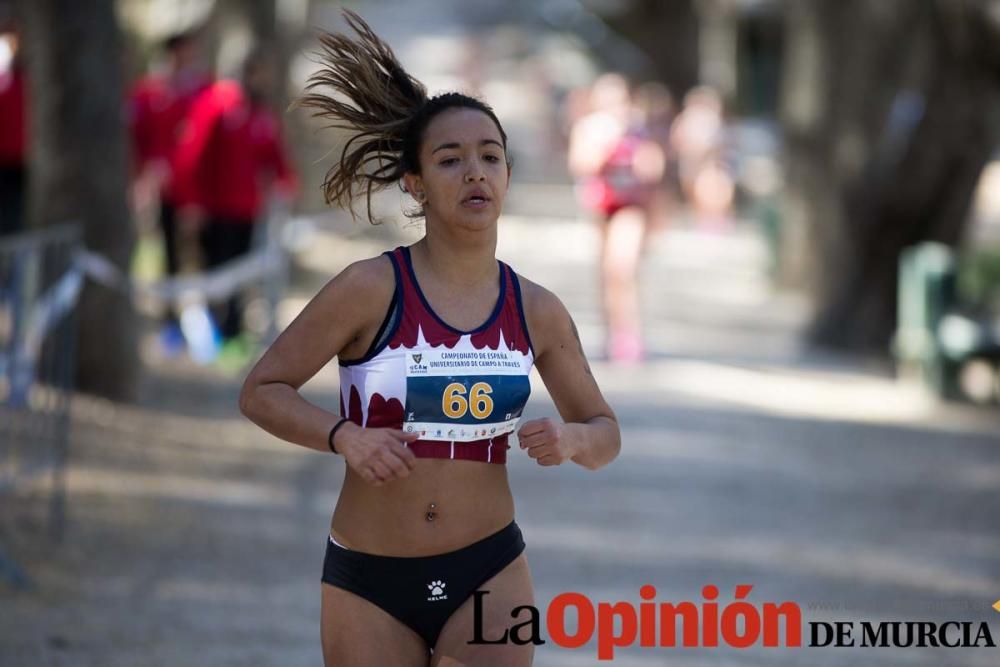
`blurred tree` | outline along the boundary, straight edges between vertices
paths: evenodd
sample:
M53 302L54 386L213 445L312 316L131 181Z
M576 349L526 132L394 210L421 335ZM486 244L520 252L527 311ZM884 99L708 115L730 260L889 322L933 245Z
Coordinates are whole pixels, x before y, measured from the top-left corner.
M276 0L226 0L216 5L220 18L219 23L223 31L243 24L249 30L250 42L248 50L255 48L264 48L275 65L276 80L271 101L276 109L283 109L287 104L288 66L291 56L291 45L298 38L298 34L290 34L289 26L280 19ZM300 5L304 0L296 0ZM309 0L305 0L307 8Z
M236 3L235 7L244 14L248 21L255 38L258 42L271 44L276 41L278 36L278 25L275 0L245 0Z
M291 57L289 36L279 20L276 0L251 0L238 3L249 22L256 43L267 48L275 65L276 79L271 101L277 109L284 109L287 104L288 66Z
M668 86L678 98L698 83L699 71L699 21L694 0L630 0L614 4L615 12L601 10L604 3L589 3L608 25L633 43L650 58L654 71L644 74L654 76Z
M851 350L885 352L895 326L897 262L902 248L925 239L956 245L963 237L973 190L982 169L1000 138L1000 3L995 0L840 0L798 0L784 3L786 27L785 77L780 111L786 146L785 244L782 263L785 281L808 284L816 309L807 337L817 345Z
M122 56L113 0L21 0L19 8L23 20L31 105L31 141L29 189L30 216L34 227L76 221L83 224L83 238L88 249L108 258L123 271L127 270L135 238L126 202L127 156L123 111ZM133 397L138 373L136 318L128 297L121 291L111 290L88 281L81 297L77 376L79 389L119 400Z

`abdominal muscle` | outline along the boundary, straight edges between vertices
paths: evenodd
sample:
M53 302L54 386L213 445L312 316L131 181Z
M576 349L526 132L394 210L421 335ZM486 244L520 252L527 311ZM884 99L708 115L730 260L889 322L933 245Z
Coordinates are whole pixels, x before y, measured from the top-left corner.
M467 546L500 530L513 521L514 505L507 478L506 466L473 461L428 458L417 460L415 467L406 478L393 480L379 487L367 483L348 466L343 487L331 523L331 534L338 543L350 549L378 555L414 557L441 554ZM432 512L433 519L428 521L428 512Z

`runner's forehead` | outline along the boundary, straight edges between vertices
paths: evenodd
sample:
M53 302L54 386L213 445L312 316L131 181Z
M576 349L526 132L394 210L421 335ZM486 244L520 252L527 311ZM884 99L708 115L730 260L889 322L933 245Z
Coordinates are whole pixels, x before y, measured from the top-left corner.
M503 146L500 132L497 126L489 116L483 112L475 109L462 108L445 111L434 118L428 126L424 138L424 149L434 154L441 146L452 144L452 148L473 145L490 145L502 151Z

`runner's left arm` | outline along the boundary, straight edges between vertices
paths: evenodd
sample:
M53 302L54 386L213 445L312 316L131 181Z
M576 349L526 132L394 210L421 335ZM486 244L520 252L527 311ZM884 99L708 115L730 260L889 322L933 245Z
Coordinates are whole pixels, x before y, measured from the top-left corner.
M591 469L603 467L618 455L621 445L620 431L616 416L602 395L585 356L576 326L564 305L553 293L523 279L525 301L524 305L535 356L535 363L564 423L547 418L532 420L522 425L518 432L521 447L541 465L558 465L569 460Z

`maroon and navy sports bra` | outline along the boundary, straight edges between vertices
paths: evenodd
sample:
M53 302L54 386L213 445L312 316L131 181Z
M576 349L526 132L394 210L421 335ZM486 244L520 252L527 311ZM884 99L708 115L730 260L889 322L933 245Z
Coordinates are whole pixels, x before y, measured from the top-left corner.
M360 426L393 428L421 434L420 439L407 445L417 457L471 460L500 464L505 463L509 434L514 431L530 393L529 375L534 357L526 323L517 276L507 265L500 261L500 288L497 303L486 323L471 331L460 331L441 320L428 303L417 282L407 246L385 253L393 263L396 287L388 312L369 351L360 360L340 361L341 414Z

